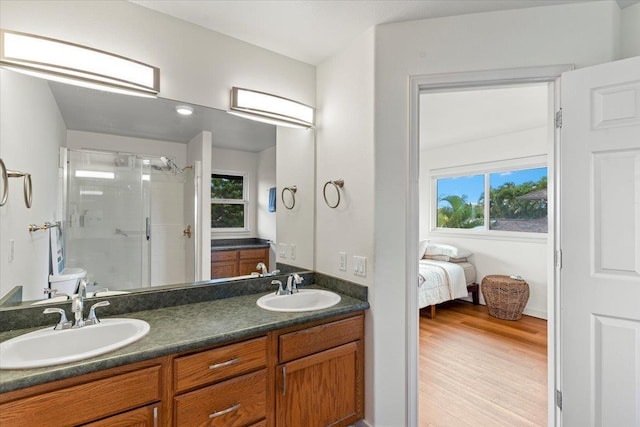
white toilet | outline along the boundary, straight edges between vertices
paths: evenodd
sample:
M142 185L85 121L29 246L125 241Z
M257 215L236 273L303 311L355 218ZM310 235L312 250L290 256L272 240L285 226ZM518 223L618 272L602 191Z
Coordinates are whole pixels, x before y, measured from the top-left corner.
M86 277L87 273L83 268L65 268L65 253L61 230L58 227L50 228L50 243L51 266L52 274L49 275L49 281L50 289L56 289L58 293L63 293L72 296L76 291L80 279Z

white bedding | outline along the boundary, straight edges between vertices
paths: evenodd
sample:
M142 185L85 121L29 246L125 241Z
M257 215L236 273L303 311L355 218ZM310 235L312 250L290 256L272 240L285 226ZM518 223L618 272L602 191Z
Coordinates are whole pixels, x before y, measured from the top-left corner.
M455 263L440 261L421 259L419 263L419 307L421 308L454 299L468 296L467 281L463 267Z

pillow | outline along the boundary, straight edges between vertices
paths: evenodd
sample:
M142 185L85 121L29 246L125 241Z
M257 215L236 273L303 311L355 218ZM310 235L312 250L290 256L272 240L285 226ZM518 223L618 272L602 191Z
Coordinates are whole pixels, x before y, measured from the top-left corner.
M421 240L419 243L418 251L419 259L423 258L424 255L429 242L429 240Z
M471 256L471 252L458 248L454 246L428 242L425 252L425 255L431 255L429 256L438 255L445 255L451 258L466 258Z
M426 255L426 254L422 257L425 259L450 262L455 263L457 263L468 262L468 261L467 257L451 257L448 255Z

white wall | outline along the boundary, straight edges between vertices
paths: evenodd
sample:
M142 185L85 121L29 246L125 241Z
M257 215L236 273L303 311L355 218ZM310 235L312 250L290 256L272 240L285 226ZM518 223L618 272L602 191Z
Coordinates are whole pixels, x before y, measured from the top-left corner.
M8 169L32 174L33 196L32 208L26 209L23 197L23 179L9 178L9 197L7 203L0 208L0 297L18 285L23 285L23 298L27 300L43 299L42 290L48 286L49 258L49 235L47 231L28 232L28 224L42 225L45 221L54 222L61 219L58 209L58 148L64 141L66 128L47 82L1 69L0 74L1 103L0 109L0 156ZM9 241L14 241L13 261L9 261Z
M640 56L640 3L622 9L621 16L621 38L622 48L621 57L626 58L636 56Z
M67 130L66 144L62 145L72 149L102 150L138 154L157 156L163 156L174 158L178 166L183 166L187 164L187 145L182 143L155 140L89 132L72 130Z
M316 188L314 166L315 162L314 143L314 130L305 130L282 127L278 127L276 135L277 144L276 163L276 180L277 184L276 195L276 240L278 247L276 251L276 261L306 269L314 269L314 245L315 192ZM283 188L296 185L295 204L292 209L286 209L282 203L281 196ZM291 259L290 248L291 243L295 245L295 258ZM281 245L286 245L285 256L280 251Z
M123 0L71 1L44 1L4 0L0 3L0 27L65 40L128 57L160 68L160 96L225 110L229 107L229 93L232 86L246 87L275 94L296 100L309 105L315 105L315 71L314 67L255 46L134 4Z
M375 142L375 167L370 179L375 181L375 267L375 281L372 295L373 329L366 332L375 337L374 352L366 355L368 361L375 360L374 379L367 378L367 393L374 400L367 410L367 420L377 427L404 425L407 405L406 302L405 281L414 273L406 271L407 248L416 248L414 237L408 243L406 233L410 202L408 195L409 102L408 77L416 75L572 63L580 67L611 61L617 56L620 12L615 2L593 2L589 3L526 9L425 20L379 26L376 30L375 69ZM351 103L354 108L360 104Z
M194 166L194 173L197 178L200 196L194 209L196 209L197 221L199 233L192 236L195 240L194 245L194 252L197 247L201 254L201 259L197 262L195 267L196 271L195 277L197 282L211 279L210 259L211 245L210 231L211 217L211 198L210 185L211 165L212 133L208 131L203 131L189 142L187 146L187 157L188 163Z
M276 212L269 212L269 189L276 186L276 145L274 147L264 150L257 154L257 237L275 242L277 234L276 229ZM276 263L275 245L271 245L269 259L270 261L269 270L274 271Z
M317 159L317 187L316 205L317 240L316 271L367 285L373 284L374 246L374 233L373 210L374 205L373 160L373 77L374 65L373 50L374 32L373 28L356 39L339 54L318 66ZM344 180L339 207L334 209L328 208L322 193L325 182L340 179ZM355 276L353 268L353 256L363 256L367 258L368 271L365 277ZM339 252L345 252L347 256L346 272L339 269ZM326 192L330 201L335 189L329 185Z

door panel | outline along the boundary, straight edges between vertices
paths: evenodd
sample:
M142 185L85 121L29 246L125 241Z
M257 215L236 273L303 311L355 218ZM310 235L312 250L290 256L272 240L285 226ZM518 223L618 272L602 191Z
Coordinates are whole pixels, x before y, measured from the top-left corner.
M560 244L562 251L562 268L560 272L560 299L561 385L563 396L562 420L564 426L640 426L640 281L640 57L563 73L562 83L563 125L561 132L560 167Z

